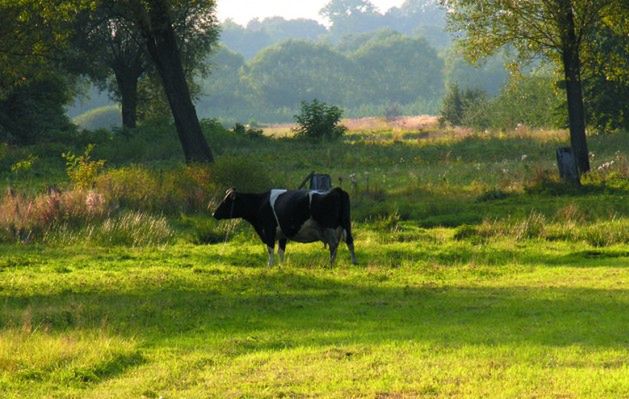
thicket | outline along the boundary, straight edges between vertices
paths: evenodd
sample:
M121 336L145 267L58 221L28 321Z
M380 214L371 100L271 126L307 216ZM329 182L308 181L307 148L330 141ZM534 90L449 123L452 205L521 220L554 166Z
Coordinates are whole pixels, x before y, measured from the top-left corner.
M554 85L555 79L549 75L533 73L528 75L513 75L497 96L492 97L482 90L469 88L462 89L456 84L450 86L443 100L440 112L440 120L455 126L466 126L481 130L490 129L508 130L523 126L530 128L557 128L565 126L567 118L563 96Z

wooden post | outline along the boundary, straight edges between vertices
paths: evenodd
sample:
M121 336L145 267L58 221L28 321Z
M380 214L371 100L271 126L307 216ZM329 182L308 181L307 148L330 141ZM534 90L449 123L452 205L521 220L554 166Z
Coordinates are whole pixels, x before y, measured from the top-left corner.
M565 182L577 185L578 186L580 185L579 172L578 173L577 161L570 147L561 147L556 150L557 164L560 174L560 178Z

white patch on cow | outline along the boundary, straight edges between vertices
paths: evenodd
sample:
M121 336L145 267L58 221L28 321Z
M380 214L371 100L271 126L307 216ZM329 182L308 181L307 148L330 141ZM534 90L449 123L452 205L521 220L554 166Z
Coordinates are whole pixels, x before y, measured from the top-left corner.
M285 189L272 189L270 192L269 200L270 206L271 208L277 224L279 227L279 221L275 208L275 203L278 197L288 191Z

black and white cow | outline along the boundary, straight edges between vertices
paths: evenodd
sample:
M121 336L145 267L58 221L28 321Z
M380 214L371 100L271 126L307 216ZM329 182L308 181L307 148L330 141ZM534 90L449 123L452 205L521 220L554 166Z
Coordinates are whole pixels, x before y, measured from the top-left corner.
M345 240L350 252L352 263L356 264L350 218L350 204L349 195L340 188L335 188L330 191L325 192L294 190L273 190L262 193L240 193L233 189L228 190L225 197L212 215L217 219L243 218L251 224L261 239L267 246L269 258L268 265L274 264L274 249L276 240L280 241L278 255L283 263L287 240L305 243L310 242L321 241L329 247L330 255L330 264L334 263L338 246L341 240Z

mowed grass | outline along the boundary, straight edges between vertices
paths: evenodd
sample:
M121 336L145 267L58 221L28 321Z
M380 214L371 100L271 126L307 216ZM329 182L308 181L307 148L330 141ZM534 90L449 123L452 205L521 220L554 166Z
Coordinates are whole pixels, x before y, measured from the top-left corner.
M3 247L0 261L0 396L4 398L119 398L123 397L174 398L239 397L502 397L621 398L629 396L629 245L595 248L579 243L499 240L481 245L452 240L453 229L430 229L416 242L373 240L379 235L365 226L357 226L359 266L350 266L345 248L338 266L332 269L325 267L325 251L318 245L289 245L288 260L282 267L266 268L263 247L254 241L243 240L207 246L180 244L159 248L99 248Z

